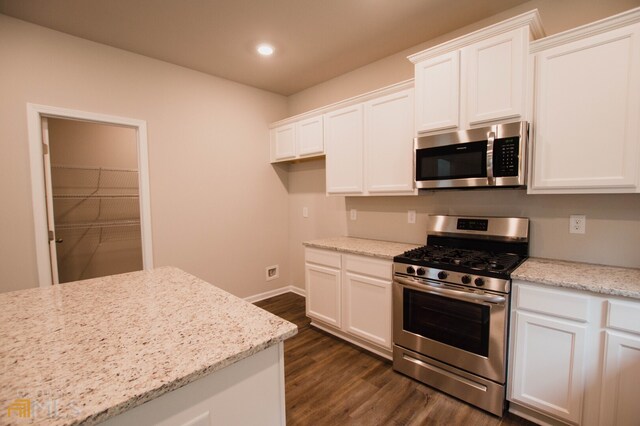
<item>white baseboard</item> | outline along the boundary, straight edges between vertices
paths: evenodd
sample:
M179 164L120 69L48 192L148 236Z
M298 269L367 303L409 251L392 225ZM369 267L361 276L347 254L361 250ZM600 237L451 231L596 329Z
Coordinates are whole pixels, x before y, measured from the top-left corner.
M291 285L276 289L272 290L262 293L250 296L244 298L244 300L250 303L253 303L276 296L290 292L294 293L303 297L306 297L306 293L304 289Z

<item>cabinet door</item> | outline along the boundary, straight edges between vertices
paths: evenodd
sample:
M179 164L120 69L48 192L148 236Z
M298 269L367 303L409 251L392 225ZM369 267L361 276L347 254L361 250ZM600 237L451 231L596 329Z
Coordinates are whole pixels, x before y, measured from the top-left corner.
M345 270L344 278L344 331L391 350L392 346L391 333L391 305L391 282L362 275Z
M510 400L524 405L561 420L579 423L582 409L584 378L584 360L586 344L586 325L544 316L515 311L515 335L511 336L514 341L514 347L512 363L511 391Z
M605 344L605 350L601 404L600 424L605 426L612 425L626 426L637 425L640 418L640 405L638 401L638 387L640 383L640 336L610 331L606 331Z
M323 118L324 117L320 116L303 120L297 123L297 131L298 153L299 156L304 156L323 153L324 149Z
M437 57L420 62L415 65L415 85L416 91L415 120L416 132L422 132L459 128L459 97L460 75L460 51L455 51Z
M272 142L274 145L274 160L280 160L292 158L296 157L295 128L295 124L290 124L288 125L281 126L272 130Z
M640 23L549 49L535 55L536 84L534 117L535 121L532 192L582 193L589 192L633 192L637 190L640 155Z
M306 289L306 315L337 327L341 327L341 271L337 269L306 263L305 273Z
M328 113L324 117L325 142L326 154L326 189L328 194L360 194L363 190L363 145L364 141L363 128L363 108L362 103Z
M528 51L528 27L517 29L471 45L463 49L463 65L464 69L463 78L466 84L465 89L466 96L463 103L466 107L466 119L468 126L483 125L490 121L514 119L520 118L523 114L525 109L524 101L525 97L526 55Z
M409 89L370 101L365 104L365 167L367 192L372 193L412 193L414 188L413 153L413 138L414 134L413 115L413 90Z

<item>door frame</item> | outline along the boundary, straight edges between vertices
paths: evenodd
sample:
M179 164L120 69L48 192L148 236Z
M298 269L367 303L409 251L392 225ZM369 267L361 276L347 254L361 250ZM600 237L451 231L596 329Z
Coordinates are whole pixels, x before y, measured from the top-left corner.
M42 125L42 117L67 119L134 128L137 134L138 171L139 179L140 213L142 244L143 270L153 269L152 235L151 224L148 154L147 132L146 121L142 120L37 104L27 103L27 117L31 176L31 181L35 238L35 246L39 283L39 287L47 287L52 285L52 271L49 247L43 156Z

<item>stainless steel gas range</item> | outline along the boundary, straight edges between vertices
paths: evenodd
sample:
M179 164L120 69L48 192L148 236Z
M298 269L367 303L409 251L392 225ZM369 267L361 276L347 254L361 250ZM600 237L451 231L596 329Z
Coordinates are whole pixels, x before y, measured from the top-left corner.
M398 371L499 416L503 414L505 402L506 358L511 279L510 274L528 257L529 237L529 220L524 218L440 216L430 216L427 231L427 245L407 252L394 258L393 311L393 368Z

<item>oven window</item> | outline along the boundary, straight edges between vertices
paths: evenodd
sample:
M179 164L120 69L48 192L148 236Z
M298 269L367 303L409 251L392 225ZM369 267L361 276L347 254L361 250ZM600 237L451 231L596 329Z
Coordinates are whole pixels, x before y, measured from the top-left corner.
M403 296L403 327L406 331L470 352L483 356L488 356L490 321L490 307L436 295L416 291L405 288Z
M420 181L429 180L460 179L465 178L477 178L486 177L486 149L487 143L484 141L432 148L420 149L416 151L416 180Z

